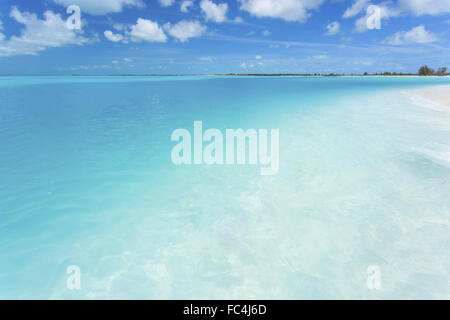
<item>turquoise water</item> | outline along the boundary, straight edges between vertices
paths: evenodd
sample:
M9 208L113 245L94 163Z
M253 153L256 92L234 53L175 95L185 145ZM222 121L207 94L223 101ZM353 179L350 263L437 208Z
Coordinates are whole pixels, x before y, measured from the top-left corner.
M230 299L253 298L270 299L405 298L450 298L450 112L416 98L408 92L418 87L450 83L448 78L288 78L164 77L0 77L0 298L85 299ZM178 128L193 130L194 120L202 120L204 128L231 129L265 128L280 130L280 167L277 176L260 176L258 166L174 166L171 161L171 133ZM66 268L75 264L81 268L81 290L68 290ZM366 284L370 264L380 268L381 289L371 291Z

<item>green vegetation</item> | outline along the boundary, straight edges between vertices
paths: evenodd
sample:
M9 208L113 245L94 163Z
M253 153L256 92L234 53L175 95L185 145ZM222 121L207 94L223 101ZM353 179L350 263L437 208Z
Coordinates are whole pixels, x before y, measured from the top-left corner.
M425 66L420 67L420 70L419 68L418 74L422 76L427 76L432 75L436 72L434 70L425 65Z
M436 71L437 75L446 75L447 73L447 67L440 67L442 68L438 68L437 73Z
M428 76L435 75L440 76L447 75L447 67L442 67L437 69L437 71L425 65L425 66L420 67L418 74L421 76Z

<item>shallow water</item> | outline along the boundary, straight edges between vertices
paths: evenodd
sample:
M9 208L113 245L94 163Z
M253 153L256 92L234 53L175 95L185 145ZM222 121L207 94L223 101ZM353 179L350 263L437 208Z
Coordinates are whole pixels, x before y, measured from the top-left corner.
M450 78L281 78L173 77L0 77L0 240L0 298L107 299L200 299L204 298L225 299L256 298L266 299L353 298L450 298L450 112L429 106L404 92L417 87L450 83ZM175 166L171 161L171 133L178 128L193 130L194 120L201 120L205 129L270 128L280 129L280 169L276 176L260 176L258 166ZM81 267L81 290L68 291L66 270L71 264ZM370 264L381 269L381 290L369 290L366 284Z

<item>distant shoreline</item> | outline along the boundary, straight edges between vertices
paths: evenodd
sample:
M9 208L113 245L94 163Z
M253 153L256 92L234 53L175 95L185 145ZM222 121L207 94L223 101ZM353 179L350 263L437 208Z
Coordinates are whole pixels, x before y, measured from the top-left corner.
M0 77L196 77L194 76L203 77L312 77L310 78L319 77L421 77L425 78L444 77L450 77L450 74L444 75L429 75L425 76L416 74L393 74L389 75L377 74L371 74L367 75L359 74L141 74L143 75L135 74L125 74L109 75L69 74L65 75L53 74L48 74L36 75L38 74L24 75L0 74Z
M320 74L315 75L313 74L216 74L212 75L203 75L206 76L225 76L248 77L256 76L275 77L449 77L450 75L435 75L423 76L416 74L405 74L385 75L377 74L379 75L373 74L368 75L356 74L334 74L330 75Z

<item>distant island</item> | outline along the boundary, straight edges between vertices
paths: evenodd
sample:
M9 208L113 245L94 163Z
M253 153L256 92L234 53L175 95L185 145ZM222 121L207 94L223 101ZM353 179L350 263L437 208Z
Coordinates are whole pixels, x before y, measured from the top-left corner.
M362 74L350 73L352 74L345 74L331 73L327 74L317 73L293 74L238 74L234 73L224 74L215 74L215 76L268 76L266 77L275 76L288 76L321 77L327 77L350 76L446 76L450 75L447 71L447 67L441 67L436 70L432 69L425 65L425 66L420 67L418 73L408 73L388 72L374 73L370 74L366 72Z

